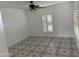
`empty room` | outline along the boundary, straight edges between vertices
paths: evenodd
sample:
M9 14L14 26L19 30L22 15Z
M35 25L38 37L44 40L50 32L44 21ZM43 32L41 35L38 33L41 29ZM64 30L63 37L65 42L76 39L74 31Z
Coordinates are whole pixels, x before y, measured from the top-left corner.
M0 1L0 56L3 57L79 57L79 20L79 10L78 12L79 6L79 2L77 1Z

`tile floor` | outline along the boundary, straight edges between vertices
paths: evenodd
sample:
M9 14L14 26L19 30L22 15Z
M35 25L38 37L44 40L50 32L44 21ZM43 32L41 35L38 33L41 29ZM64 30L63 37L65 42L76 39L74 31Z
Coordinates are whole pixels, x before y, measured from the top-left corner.
M11 57L79 57L79 54L77 48L75 39L71 37L32 37L34 36L30 37L27 39L25 39L10 47L9 48L9 52Z

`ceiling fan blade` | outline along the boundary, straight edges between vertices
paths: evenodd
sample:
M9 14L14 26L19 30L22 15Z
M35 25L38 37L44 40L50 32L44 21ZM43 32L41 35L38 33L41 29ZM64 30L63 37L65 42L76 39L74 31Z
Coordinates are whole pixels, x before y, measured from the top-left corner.
M39 5L35 5L36 7L34 8L47 8L45 7L40 7Z
M45 7L36 7L39 8L47 8Z
M66 3L68 2L53 2L55 3L46 4L40 5L40 7L44 7L53 6L59 4Z

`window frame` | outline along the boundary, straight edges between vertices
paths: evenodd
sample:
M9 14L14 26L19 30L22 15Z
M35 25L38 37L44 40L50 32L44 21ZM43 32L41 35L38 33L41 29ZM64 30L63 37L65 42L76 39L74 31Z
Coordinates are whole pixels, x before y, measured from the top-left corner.
M43 17L42 20L42 32L47 33L52 33L53 31L53 25L52 14L45 14L47 15L42 15L42 17L45 16L46 18L46 22L47 26L45 27L47 27L47 31L44 31L43 22ZM47 16L50 15L51 15L51 19L52 31L49 31L48 28L48 22L47 18L48 20Z

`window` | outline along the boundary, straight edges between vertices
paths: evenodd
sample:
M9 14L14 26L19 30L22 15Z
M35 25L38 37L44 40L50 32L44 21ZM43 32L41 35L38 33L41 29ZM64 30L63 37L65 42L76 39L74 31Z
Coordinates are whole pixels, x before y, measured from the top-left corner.
M44 15L43 14L42 19L43 31L44 32L53 32L52 21L52 15L50 14L48 15Z
M79 23L78 16L79 18L78 12L79 12L77 8L75 11L74 9L74 21L75 33L77 37L78 39L79 37Z
M42 16L42 20L43 28L43 32L47 32L47 23L46 16Z
M0 32L4 30L3 27L3 25L1 13L0 11Z

